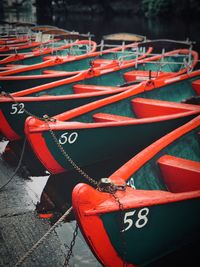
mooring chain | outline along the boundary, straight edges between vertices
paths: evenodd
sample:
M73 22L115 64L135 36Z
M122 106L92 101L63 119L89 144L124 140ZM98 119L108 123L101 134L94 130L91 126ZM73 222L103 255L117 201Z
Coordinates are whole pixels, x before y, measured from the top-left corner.
M64 149L60 143L52 129L51 129L49 124L48 117L46 121L45 119L45 121L48 127L48 129L54 141L62 153L63 155L67 160L73 167L73 168L89 181L89 182L95 186L99 185L98 184L97 181L92 178L84 171L78 166L70 156Z
M19 170L21 166L24 155L26 145L27 139L26 137L24 140L24 142L22 148L21 156L20 156L17 166L15 170L9 179L5 184L0 187L0 193L3 189L3 188L7 186L13 179Z
M70 207L59 219L45 234L46 235L43 235L41 239L36 242L26 254L25 252L25 255L18 260L18 261L14 266L14 267L18 267L21 266L22 263L37 249L48 237L55 229L60 223L64 221L67 216L71 213L72 209L72 207Z
M22 109L27 115L43 121L47 124L48 128L49 131L54 141L62 153L63 155L67 160L73 167L73 168L89 181L92 184L96 186L97 186L98 183L81 169L73 160L68 153L67 153L59 142L59 141L51 128L50 129L49 121L54 122L57 120L53 118L48 116L49 115L45 115L42 117L40 117L28 111L23 107ZM13 102L19 106L20 104L20 103L16 101L14 97L9 93L3 92L1 92L1 95L6 96L12 99Z
M62 152L70 163L71 163L73 167L83 175L92 183L97 182L91 178L79 168L71 158L64 150L60 144L52 130L51 130L48 121L54 122L56 121L55 119L48 116L49 115L44 115L43 117L39 117L35 115L23 108L23 110L26 114L35 118L43 121L47 124L51 134L54 140L61 150ZM44 242L47 238L63 220L69 215L72 210L71 206L50 229L46 233L38 242L34 244L32 248L22 257L19 260L16 264L15 267L20 266L37 248L40 244ZM64 266L68 266L68 263L70 258L72 254L72 250L75 243L75 240L78 233L78 226L77 224L73 234L73 238L70 244L70 248L69 248L67 256L65 260ZM11 94L5 92L1 92L1 95L5 96L10 97L15 104L19 105L19 104ZM0 188L0 190L8 184L8 182ZM13 175L9 182L13 179L14 175ZM21 156L21 160L22 158L24 156ZM26 143L26 138L25 141Z
M124 209L123 205L120 201L116 194L115 194L117 190L123 191L126 190L126 184L118 186L114 184L107 178L103 178L98 182L92 178L84 171L78 166L70 156L64 149L57 138L54 132L51 128L48 121L53 122L57 121L53 118L46 115L42 117L37 116L28 111L24 108L23 107L24 112L28 115L40 120L44 121L48 127L48 129L54 141L61 152L68 162L72 165L74 169L84 177L101 192L106 192L111 194L115 199L119 206L119 208L122 212ZM67 217L72 210L71 206L64 214L46 233L24 256L16 263L15 267L20 266L35 250L41 243L45 241L52 231L54 231L57 226ZM76 237L78 233L78 225L77 223L75 229L73 233L73 237L63 266L68 266L72 254L72 250L75 244ZM1 92L1 96L2 95L9 97L10 97L15 104L20 105L11 94L5 92ZM120 222L122 222L122 219L120 219ZM125 265L123 266L126 266L126 262Z
M11 99L16 105L20 107L21 110L29 116L31 116L37 119L44 121L45 119L44 117L40 117L34 114L33 114L26 109L24 108L26 107L21 107L20 103L16 101L16 99L9 93L3 91L2 90L1 95L4 96L11 98ZM47 117L49 118L49 120L54 121L56 120L50 117Z
M123 219L122 217L122 213L124 209L123 205L115 194L117 190L123 191L126 190L126 184L122 185L116 185L111 182L109 178L103 178L98 182L92 178L79 167L66 152L60 143L52 129L51 129L47 120L46 122L48 126L50 132L54 141L57 145L60 150L69 163L73 166L75 170L81 174L84 177L92 184L98 188L96 189L102 192L107 192L111 194L115 199L118 204L121 211L120 218L120 227L122 231L122 223ZM78 231L78 226L76 223L76 227L74 231L72 241L71 241L69 250L65 260L64 267L69 266L69 261L72 254L72 251ZM122 238L122 242L125 247L125 241L123 237ZM124 261L123 265L126 267L127 265L125 261Z
M119 225L121 237L122 247L122 253L124 257L123 260L123 266L126 267L127 265L126 261L125 260L126 253L127 253L125 248L126 246L126 241L123 235L123 215L124 207L122 203L120 201L119 197L114 193L112 193L112 195L119 206L120 213L118 219L119 217Z
M117 190L123 191L126 190L126 184L122 185L116 185L111 182L109 178L103 178L98 182L92 178L79 167L66 152L59 142L59 141L56 136L52 129L51 129L47 120L46 122L48 126L50 132L54 141L57 145L63 155L74 168L76 170L92 184L98 188L96 189L102 192L107 192L111 194L115 199L118 204L121 211L120 216L120 229L121 227L120 233L122 229L122 221L123 223L122 213L124 209L123 205L115 194ZM73 236L68 253L65 260L64 267L68 266L70 258L72 254L72 250L74 245L78 230L78 226L76 223L76 227L74 231ZM122 242L125 247L125 241L123 237L122 238ZM126 267L127 265L125 261L124 261L123 265ZM126 253L124 250L124 254Z
M117 191L125 191L127 186L127 184L126 183L122 185L117 185L113 184L111 180L108 178L103 178L99 181L97 189L98 190L101 192L103 192L110 193L115 200L119 207L120 213L118 218L119 220L119 225L121 237L121 240L124 248L123 249L124 258L125 258L126 250L124 249L126 245L126 243L125 239L123 235L123 215L124 207L119 198L116 194ZM126 267L127 265L127 263L125 261L125 259L123 259L123 266Z
M78 225L77 222L75 228L73 232L73 237L71 241L67 255L65 259L64 265L62 266L66 267L69 266L69 261L72 255L72 251L75 244L75 242L78 232Z

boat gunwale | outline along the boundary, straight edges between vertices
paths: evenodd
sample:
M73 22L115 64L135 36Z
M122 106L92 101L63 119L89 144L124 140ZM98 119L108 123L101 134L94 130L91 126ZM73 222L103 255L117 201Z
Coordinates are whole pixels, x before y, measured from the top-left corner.
M179 127L157 140L137 154L133 157L115 172L108 177L114 185L122 185L131 176L137 171L147 162L157 154L163 149L181 137L200 126L200 115L190 121ZM159 204L163 204L172 203L175 201L183 201L189 199L200 198L200 190L197 190L185 192L173 193L168 191L158 190L146 190L134 189L130 187L126 187L126 191L118 191L115 193L119 199L125 209L137 208L144 206L151 206ZM105 213L109 212L113 212L119 210L119 205L110 193L99 192L96 190L95 194L102 196L100 201L93 209L89 209L84 215L92 215ZM84 190L84 186L88 187L90 185L79 183L73 190L73 195L80 190Z
M129 68L141 63L142 64L150 62L148 61L153 61L161 59L161 58L174 55L178 53L183 54L187 54L192 53L192 54L194 58L190 67L191 68L192 68L197 64L198 60L198 54L196 51L187 49L178 49L167 52L163 54L153 56L148 58L144 58L145 56L149 54L148 51L152 49L153 48L149 48L149 49L143 56L143 57L137 60L134 59L130 61L126 62L125 61L120 64L115 64L117 65L110 68L101 67L92 69L95 76L95 71L101 70L102 68L102 74L104 74L104 71L115 71L119 69ZM66 71L66 74L58 74L60 73L54 74L49 74L31 75L27 75L7 76L2 73L0 73L0 81L3 80L26 80L31 79L48 78L61 77L66 75L70 75L76 74L81 71L72 71L70 72ZM176 72L180 74L183 73L187 71L188 67L186 67L178 72ZM48 66L48 61L46 61L45 66ZM52 62L55 60L50 60L49 64L50 63Z
M47 123L41 120L31 117L26 118L25 126L26 132L26 133L30 133L45 132L49 131L49 128L54 131L73 130L93 129L97 128L101 128L118 127L123 126L140 125L144 124L157 123L169 120L186 117L187 116L198 115L200 112L200 107L190 104L185 104L183 105L188 105L188 110L186 111L180 111L174 114L170 114L158 116L154 116L145 118L133 118L133 120L114 121L104 122L92 122L88 123L75 121L60 121L56 120L52 122L53 121L49 121L47 126Z

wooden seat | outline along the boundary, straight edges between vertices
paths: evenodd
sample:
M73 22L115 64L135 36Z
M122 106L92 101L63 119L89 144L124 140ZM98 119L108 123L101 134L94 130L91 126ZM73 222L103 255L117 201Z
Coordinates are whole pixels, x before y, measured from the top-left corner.
M130 71L124 74L124 78L127 82L134 81L139 80L137 81L142 81L149 80L151 75L151 79L153 79L157 77L162 77L172 74L172 72L163 72L151 71L151 72L148 70L144 71L146 70L133 70L135 71Z
M70 55L64 55L66 56L62 55L62 57L58 57L57 55L53 55L51 56L47 56L43 57L43 61L55 60L56 61L59 63L60 62L61 64L64 60L68 59L66 60L73 59L74 59L74 56Z
M21 64L23 65L19 64L7 64L6 67L11 68L15 68L28 67L28 65L25 65Z
M51 95L45 94L44 95L36 96L39 97L49 97Z
M200 94L200 79L197 80L192 82L192 87L199 96Z
M116 90L116 87L110 86L104 86L85 84L77 84L73 85L74 94L75 93L87 93L94 92L103 91Z
M4 71L9 70L12 68L10 67L0 67L0 71Z
M96 67L100 67L108 65L112 65L112 64L116 65L118 62L117 60L107 59L94 59L96 60L92 61L92 66L96 68Z
M159 116L173 114L181 112L185 112L187 111L199 109L200 108L196 105L190 105L181 103L177 103L169 101L158 100L154 99L138 98L136 98L131 100L132 107L138 119L139 118L145 118L155 116Z
M124 79L128 82L138 80L142 81L144 80L148 80L149 78L149 71L135 70L133 71L131 71L124 73ZM151 76L155 77L159 75L158 74L157 72L151 72Z
M130 120L134 120L136 118L134 118L123 116L113 114L103 113L95 113L97 114L93 114L93 118L95 122L117 122Z
M53 70L45 70L44 69L43 74L67 74L70 72L65 71Z
M200 162L198 162L186 159L176 157L168 155L165 155L160 158L157 162L161 171L163 179L169 191L174 193L178 193L197 190L200 190Z

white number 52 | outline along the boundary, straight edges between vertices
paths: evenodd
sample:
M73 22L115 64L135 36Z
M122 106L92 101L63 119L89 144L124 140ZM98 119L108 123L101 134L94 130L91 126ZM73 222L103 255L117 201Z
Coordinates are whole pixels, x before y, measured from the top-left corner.
M12 104L12 108L10 109L12 109L10 113L11 114L20 114L24 113L24 103L15 103L17 104Z

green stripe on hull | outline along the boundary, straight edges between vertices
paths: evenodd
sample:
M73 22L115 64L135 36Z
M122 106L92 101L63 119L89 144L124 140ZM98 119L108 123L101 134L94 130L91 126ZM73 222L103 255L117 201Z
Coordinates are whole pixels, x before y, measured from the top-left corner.
M106 231L107 232L112 244L116 250L120 257L124 258L126 262L138 265L143 266L173 251L190 242L200 238L200 233L199 229L200 225L200 216L198 216L200 212L200 199L194 199L185 201L167 204L153 206L128 210L126 212L134 212L133 216L127 216L132 222L132 226L127 230L121 233L119 229L125 229L129 223L124 224L123 221L125 212L115 212L101 215L102 220Z
M60 140L64 149L76 163L79 167L88 165L108 159L120 157L127 157L128 155L131 157L156 140L167 133L180 126L192 119L194 115L190 116L164 121L154 123L112 127L105 127L85 129L58 131L55 132L57 139ZM50 151L53 156L63 168L72 169L72 167L63 155L49 132L44 132L43 136ZM66 138L62 139L63 134L68 137L71 136L72 142L65 142Z
M42 101L38 102L36 101L19 103L20 106L18 106L14 103L0 103L1 110L2 110L4 115L14 131L20 136L24 136L24 125L25 119L29 116L24 112L23 108L24 108L34 115L37 116L41 117L46 114L49 116L53 116L66 111L74 108L91 102L92 101L101 99L104 96L100 96L98 97L92 97L84 98L72 99L62 100ZM16 120L17 118L17 122L16 124Z
M3 91L11 93L19 91L30 88L47 83L48 83L52 82L56 80L63 79L63 77L57 77L53 78L45 78L37 79L15 80L0 80L1 91Z

